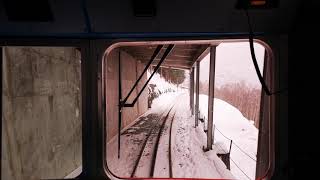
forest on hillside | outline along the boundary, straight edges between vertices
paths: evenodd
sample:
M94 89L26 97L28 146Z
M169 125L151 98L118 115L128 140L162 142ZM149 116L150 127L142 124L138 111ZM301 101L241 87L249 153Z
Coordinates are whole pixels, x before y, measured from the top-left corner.
M231 83L223 85L219 87L215 87L214 92L214 96L225 101L239 109L243 116L250 120L254 120L254 124L258 129L259 125L260 104L261 94L261 88L256 88L248 86L244 81L240 81L242 82L235 83ZM205 82L200 82L199 87L200 94L203 94L208 95L208 83L207 81Z
M157 72L159 73L161 77L163 77L166 81L176 85L177 86L178 86L183 83L186 77L185 78L185 74L184 70L176 69L166 68L160 67Z

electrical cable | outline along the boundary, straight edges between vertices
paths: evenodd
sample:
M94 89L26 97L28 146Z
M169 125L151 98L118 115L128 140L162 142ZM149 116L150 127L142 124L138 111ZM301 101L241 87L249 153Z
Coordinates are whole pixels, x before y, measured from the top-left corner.
M238 149L248 156L250 158L255 161L257 160L254 158L246 152L241 148L239 146L240 145L238 145L233 141L233 144L237 147L239 148ZM227 139L231 141L232 141L232 139L231 139L227 137L217 128L215 128L219 133Z
M234 164L247 178L251 180L251 178L239 167L231 157L230 155L229 157L230 159ZM215 144L217 145L221 148L220 149L226 153L227 153L219 144ZM216 140L215 137L214 139Z
M283 92L288 90L288 88L287 88L273 92L270 91L267 86L266 83L263 78L259 69L259 68L255 54L253 42L253 38L254 36L253 31L251 26L249 14L247 10L245 10L248 22L249 30L249 37L250 51L252 59L252 60L254 64L255 69L258 76L258 78L262 86L262 88L268 96L269 96L282 93Z

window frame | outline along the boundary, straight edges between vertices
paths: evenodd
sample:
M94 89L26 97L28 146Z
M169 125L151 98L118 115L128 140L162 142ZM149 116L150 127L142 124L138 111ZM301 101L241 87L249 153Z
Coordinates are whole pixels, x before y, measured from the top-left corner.
M185 44L189 42L191 43L189 44L220 43L245 42L249 41L247 37L223 38L217 38L213 39L209 38L204 40L202 39L194 39L190 40L190 38L186 39L160 39L130 40L132 39L126 40L118 40L113 43L109 44L106 48L102 59L103 63L102 64L106 66L108 60L107 59L108 55L112 50L123 46L144 45L148 45L153 44L151 45L170 44ZM275 153L274 142L275 132L273 118L269 116L270 129L268 130L269 134L269 147L268 158L269 156L268 166L267 170L264 176L257 179L266 179L272 177L274 170L274 163L275 165L274 159ZM262 73L267 70L269 71L269 75L271 79L271 89L274 89L274 76L270 72L270 68L274 68L275 63L275 59L274 54L271 47L267 43L267 39L260 37L256 37L253 42L262 45L265 49L265 53L269 54L264 60L264 62L268 61L270 63L269 66L263 66ZM114 174L108 167L106 157L108 156L104 153L104 168L107 176L111 179L125 179ZM275 114L274 101L270 96L270 100L269 107ZM106 88L106 83L105 85L106 80L104 78L103 83L104 88L103 93ZM107 153L106 150L107 142L104 142L104 152ZM260 114L262 110L263 110L264 106L260 104ZM261 89L261 99L263 96L263 89ZM104 116L103 122L104 124L106 120ZM106 109L106 104L104 103L104 109ZM259 137L261 131L259 126ZM105 127L104 134L105 132L107 127ZM257 157L259 153L257 150ZM105 115L105 112L102 114ZM261 121L261 118L258 119ZM259 144L259 138L258 141Z
M0 37L0 49L1 75L2 73L2 46L21 46L66 47L77 47L81 48L81 69L82 113L82 171L80 175L73 179L120 179L116 177L112 177L106 163L106 142L104 137L105 133L105 121L104 108L106 103L104 90L107 88L104 77L104 66L106 62L104 56L119 44L128 43L139 43L149 41L161 43L165 41L183 42L192 41L199 41L203 42L214 41L233 42L242 41L248 41L248 37L246 34L242 35L209 33L201 35L189 35L187 36L182 33L167 33L167 35L142 35L141 37L133 35L132 36L118 35L102 37L93 40L87 37L83 38L53 37L27 37L6 38ZM269 161L269 167L265 177L271 177L274 171L274 155L275 151L274 144L274 127L272 127L270 145L272 149ZM254 41L261 44L271 53L271 61L276 64L272 49L268 44L273 44L274 39L261 36L257 36ZM0 138L2 139L2 120L1 118L0 129ZM275 81L272 81L272 87L275 87ZM2 78L1 80L1 93L2 91ZM1 117L2 115L2 103L1 104ZM0 158L3 156L0 151ZM0 171L0 180L1 178L1 169ZM273 63L272 68L275 68ZM0 147L2 149L2 142Z
M80 48L81 60L81 100L82 100L81 104L82 118L81 116L82 130L82 135L81 142L84 143L83 139L84 129L85 129L83 125L85 121L84 116L85 111L84 106L85 101L84 96L86 88L84 84L84 79L85 59L85 53L83 53L83 50L87 47L85 41L74 39L67 40L51 39L34 39L24 38L22 39L0 39L0 51L1 75L3 72L3 47L7 47L11 46L18 47L49 47L47 48L54 47L67 47ZM0 134L1 142L0 149L1 147L0 156L1 160L2 158L2 119L1 117L0 128ZM0 163L0 180L2 179L2 173L1 171L2 163ZM0 97L1 103L1 111L0 113L2 118L2 96ZM84 154L83 147L84 147L82 144L82 164L83 162L83 152ZM1 95L2 93L2 83L3 79L1 77Z

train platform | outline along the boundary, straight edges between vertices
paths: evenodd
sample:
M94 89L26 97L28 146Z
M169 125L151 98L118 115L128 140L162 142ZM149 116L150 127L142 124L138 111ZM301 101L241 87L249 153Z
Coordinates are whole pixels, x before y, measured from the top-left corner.
M145 113L128 126L121 131L120 158L118 158L118 136L111 139L107 145L106 151L107 159L107 166L110 172L119 177L170 178L223 178L234 179L234 177L223 162L217 155L222 149L214 148L210 151L204 152L202 147L206 144L206 134L201 124L195 128L194 123L194 116L191 115L188 102L189 96L187 92L177 92L175 93L167 93L162 95L154 101L152 108Z

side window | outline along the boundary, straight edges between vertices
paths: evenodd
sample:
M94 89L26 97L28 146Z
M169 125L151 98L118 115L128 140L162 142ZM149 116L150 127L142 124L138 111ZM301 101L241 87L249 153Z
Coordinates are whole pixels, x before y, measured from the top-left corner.
M2 92L2 140L1 179L11 180L30 179L42 179L74 177L81 173L82 157L82 125L81 121L82 117L81 112L81 53L77 48L69 47L2 47L2 81L3 85Z

